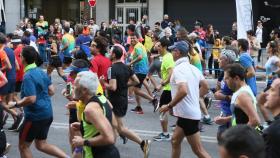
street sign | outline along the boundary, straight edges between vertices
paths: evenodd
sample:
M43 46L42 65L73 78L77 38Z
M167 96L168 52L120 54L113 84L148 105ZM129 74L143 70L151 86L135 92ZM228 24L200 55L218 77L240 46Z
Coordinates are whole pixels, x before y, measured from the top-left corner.
M94 7L96 4L96 0L88 0L88 2L90 6L90 7Z

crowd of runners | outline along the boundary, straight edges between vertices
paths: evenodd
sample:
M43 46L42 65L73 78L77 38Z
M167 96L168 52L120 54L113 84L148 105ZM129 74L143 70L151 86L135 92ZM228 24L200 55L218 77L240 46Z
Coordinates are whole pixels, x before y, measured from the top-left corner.
M144 115L142 99L146 99L153 108L153 112L158 115L162 132L152 138L155 141L170 141L172 146L171 158L180 158L182 140L186 138L196 156L202 158L211 158L200 141L200 133L203 129L203 124L218 124L217 135L220 157L225 158L247 157L252 158L280 158L280 151L278 146L280 142L280 103L280 32L277 28L271 31L269 42L265 43L262 22L258 21L257 29L247 31L247 39L237 39L237 27L235 21L228 35L221 35L210 23L205 29L203 24L200 20L195 21L193 30L186 30L177 19L173 24L166 14L161 22L157 22L151 27L145 23L148 17L144 16L141 22L131 21L123 33L116 22L112 20L109 26L103 21L99 27L92 18L82 24L74 24L57 18L50 26L42 14L37 23L32 23L29 19L25 19L18 24L15 31L6 35L0 33L0 94L1 98L0 113L0 158L4 158L12 144L7 141L4 130L19 132L19 148L20 156L24 158L32 157L30 146L33 142L38 150L55 157L66 158L70 157L79 158L120 158L119 150L114 144L118 135L126 145L127 139L139 144L145 158L149 156L151 141L144 139L125 126L124 121L128 109L138 115ZM65 88L62 92L63 96L69 100L66 107L69 111L69 142L72 153L67 154L56 146L47 143L48 132L53 119L51 96L59 92L55 91L52 82L52 74L54 69L65 82ZM257 88L256 75L258 71L264 71L267 87L263 90ZM210 116L207 110L211 107L212 99L219 100L220 116ZM217 79L216 87L210 88L206 78L212 78ZM3 129L9 116L14 120L10 128ZM175 126L167 123L170 117L178 118ZM267 55L266 64L262 65L260 61L263 55ZM129 109L128 104L135 101L136 105L133 109ZM169 125L173 127L173 132L168 130Z

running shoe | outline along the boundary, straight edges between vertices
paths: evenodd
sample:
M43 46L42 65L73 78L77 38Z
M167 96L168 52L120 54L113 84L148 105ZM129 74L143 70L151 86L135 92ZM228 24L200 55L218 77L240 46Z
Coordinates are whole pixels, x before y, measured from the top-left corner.
M158 92L157 89L154 89L152 93L153 97L156 97Z
M157 98L154 98L151 103L153 104L154 108L154 112L156 112L159 108L159 102Z
M128 97L128 103L134 103L135 102L133 97L129 96Z
M137 106L133 109L131 109L131 112L135 112L137 114L144 114L143 109L139 106Z
M170 141L171 139L170 135L169 134L165 135L163 134L165 133L161 133L157 136L156 136L152 138L156 141Z
M1 158L9 158L5 155L1 156L0 157Z
M141 148L144 153L144 158L148 158L150 152L151 142L150 140L143 140L143 142L141 144Z
M211 118L210 117L208 118L203 117L202 121L201 121L203 124L212 125L213 122Z

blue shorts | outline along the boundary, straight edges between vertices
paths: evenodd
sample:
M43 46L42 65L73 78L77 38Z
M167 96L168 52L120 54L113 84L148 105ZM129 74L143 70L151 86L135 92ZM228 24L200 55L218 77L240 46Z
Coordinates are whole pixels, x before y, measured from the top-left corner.
M7 95L15 92L16 83L16 79L8 79L8 83L4 85L4 86L0 88L0 95Z

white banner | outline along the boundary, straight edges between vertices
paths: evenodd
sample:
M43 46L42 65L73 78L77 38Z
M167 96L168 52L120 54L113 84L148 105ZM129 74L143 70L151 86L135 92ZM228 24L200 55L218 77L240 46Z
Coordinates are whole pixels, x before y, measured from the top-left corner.
M247 39L246 31L251 30L253 29L252 24L253 26L252 18L253 20L252 4L251 0L236 0L236 4L237 20L237 38L239 39L243 38Z

